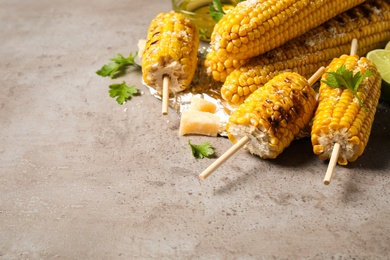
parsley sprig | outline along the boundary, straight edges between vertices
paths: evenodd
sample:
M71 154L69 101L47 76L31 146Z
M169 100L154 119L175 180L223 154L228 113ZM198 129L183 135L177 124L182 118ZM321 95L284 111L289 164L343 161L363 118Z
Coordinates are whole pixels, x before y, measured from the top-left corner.
M222 18L225 14L225 11L224 13L223 8L220 0L213 0L211 4L209 4L209 6L210 16L217 22L222 19Z
M359 71L354 74L352 70L347 70L345 65L343 65L334 72L326 72L328 76L327 80L322 80L322 82L326 84L332 88L344 88L350 90L357 99L361 106L367 111L368 111L367 107L363 103L357 93L359 87L363 80L375 74L368 69L362 76Z
M204 142L200 144L196 145L191 143L189 139L188 142L188 143L191 148L192 152L192 154L195 158L202 159L205 157L210 157L214 155L214 150L212 146L211 146L209 142Z
M217 22L222 19L222 18L226 13L224 12L222 4L220 0L213 0L211 4L209 4L209 7L210 15L213 19L213 20ZM240 0L237 2L242 2L246 0Z
M123 73L126 68L130 66L134 66L137 68L141 68L141 65L138 64L135 60L135 59L138 54L138 52L137 52L133 55L131 52L128 57L124 57L122 54L118 54L112 58L111 58L109 63L105 64L102 68L95 72L99 75L105 77L110 76L108 77L114 78L118 76Z
M140 94L139 90L134 86L126 86L128 85L124 82L120 83L122 84L113 84L109 85L110 91L109 89L109 93L110 97L115 98L116 98L117 103L121 105L125 102L131 99L132 97Z
M108 76L113 79L123 74L128 66L133 66L139 69L142 67L135 60L139 52L135 52L135 54L130 53L128 57L124 57L122 54L118 54L109 60L110 62L102 66L102 68L95 72L96 74L106 78ZM116 98L117 103L121 105L132 98L132 97L140 94L139 90L134 86L128 86L124 81L118 85L117 83L109 85L109 94L111 98Z

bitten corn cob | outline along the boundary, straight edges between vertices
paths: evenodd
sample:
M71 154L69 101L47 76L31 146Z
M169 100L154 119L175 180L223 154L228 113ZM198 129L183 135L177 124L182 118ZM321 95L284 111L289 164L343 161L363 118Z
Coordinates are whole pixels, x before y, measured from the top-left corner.
M350 42L355 38L359 40L359 47L358 54L362 56L372 49L376 49L383 48L390 39L390 4L382 0L368 1L339 15L325 23L294 39L277 48L257 57L251 58L249 62L239 68L232 71L226 79L221 89L221 96L232 105L238 105L242 103L245 98L258 88L262 86L274 76L286 70L294 71L306 77L308 77L316 71L318 67L328 65L334 57L338 57L343 54L349 52L350 46Z
M170 79L170 84L169 89L173 92L179 92L187 88L191 82L196 69L197 58L197 54L199 43L199 37L197 28L192 23L192 22L181 14L172 11L168 13L160 13L152 21L149 28L147 38L145 49L142 56L142 70L144 82L149 86L154 88L161 93L163 86L163 78L167 75Z
M248 0L240 3L223 17L215 26L211 38L211 43L212 51L216 54L211 54L207 57L218 58L220 64L227 64L227 68L236 61L243 60L254 57L273 49L321 24L335 16L365 1L362 0L286 0L282 1L274 0Z
M249 136L250 140L243 148L263 158L276 158L293 140L296 134L308 124L312 117L316 104L316 95L306 79L297 73L290 72L286 72L276 76L267 83L264 87L253 92L234 112L230 117L226 127L229 139L234 143L245 136Z
M349 89L333 88L321 81L319 92L319 104L314 116L311 134L311 139L314 153L318 155L321 159L325 160L331 157L333 147L336 142L340 145L340 151L338 159L338 164L345 165L356 160L363 152L369 138L380 93L381 78L374 64L364 57L360 58L356 55L343 55L333 60L326 70L328 72L334 72L344 64L348 70L353 70L354 73L359 72L363 74L369 69L374 75L363 80L358 89L357 94L363 103L365 107L360 104L357 99ZM322 78L325 81L328 77L327 72Z

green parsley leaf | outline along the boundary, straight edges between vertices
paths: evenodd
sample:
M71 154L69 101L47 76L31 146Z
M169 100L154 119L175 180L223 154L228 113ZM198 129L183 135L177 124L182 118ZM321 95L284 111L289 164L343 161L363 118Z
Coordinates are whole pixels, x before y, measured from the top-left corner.
M322 82L326 84L332 88L344 88L350 90L357 99L362 107L367 111L368 111L367 107L363 103L357 94L359 86L365 78L369 77L374 75L374 73L368 70L362 75L358 72L354 74L352 70L347 70L345 65L343 65L334 72L326 72L328 76L327 80L322 80Z
M212 4L209 4L209 7L210 15L213 19L214 21L219 22L226 13L224 12L223 7L223 6L220 0L213 0ZM239 0L238 3L245 1L246 0Z
M116 96L116 100L118 104L122 105L125 101L130 100L132 96L139 95L139 90L134 86L126 86L128 85L124 82L120 84L112 84L108 87L110 88L109 93L110 97L115 98Z
M198 145L192 144L189 139L188 142L189 146L190 145L192 152L192 154L195 158L202 159L205 157L209 157L213 155L214 155L214 151L212 147L209 142L204 142Z
M137 68L141 68L141 66L135 62L135 59L138 54L138 52L136 52L134 56L131 52L127 58L120 54L118 54L109 60L112 60L107 64L105 64L102 68L95 72L99 75L105 77L110 76L108 77L114 78L121 74L128 66L134 66Z
M209 6L210 16L217 22L222 19L222 18L225 14L225 12L223 10L222 5L220 0L213 0L212 4L209 4Z

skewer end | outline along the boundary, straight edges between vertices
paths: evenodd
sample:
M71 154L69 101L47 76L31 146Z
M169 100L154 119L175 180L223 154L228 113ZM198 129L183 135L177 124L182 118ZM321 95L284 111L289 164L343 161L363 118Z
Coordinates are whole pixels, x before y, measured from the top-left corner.
M166 115L168 114L169 98L169 91L170 79L168 76L164 76L163 81L162 101L162 115Z

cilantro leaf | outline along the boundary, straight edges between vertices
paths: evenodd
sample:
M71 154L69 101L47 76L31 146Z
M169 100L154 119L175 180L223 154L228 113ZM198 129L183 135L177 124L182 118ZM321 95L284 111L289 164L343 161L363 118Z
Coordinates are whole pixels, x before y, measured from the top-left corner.
M222 19L222 18L225 14L225 12L223 10L222 5L220 0L212 0L214 1L210 4L209 5L210 16L217 22Z
M209 7L210 15L213 19L214 21L219 22L226 13L224 12L222 2L221 4L221 0L213 0L211 4L209 4ZM245 1L246 0L239 0L238 3Z
M345 65L343 65L334 72L326 72L328 76L327 80L322 80L322 82L326 84L332 88L344 88L350 90L357 99L361 106L367 111L369 110L367 108L359 97L357 93L360 85L365 78L375 75L369 69L362 75L358 72L354 74L352 70L347 70Z
M138 52L136 52L134 56L131 52L127 58L125 58L122 54L118 54L112 58L111 58L109 63L105 64L102 68L95 72L99 75L105 77L110 76L108 77L114 78L120 74L122 72L129 66L134 66L138 68L141 68L141 66L135 62L135 59L138 54Z
M132 96L139 95L139 90L134 86L126 86L128 85L124 82L120 84L112 84L108 87L110 88L109 93L110 97L115 98L116 96L116 100L118 104L122 105L125 101L130 100Z
M209 142L204 142L198 145L194 144L191 143L189 139L188 142L189 146L190 145L192 152L192 154L195 158L202 159L205 157L209 157L213 155L214 155L214 151L212 147Z

